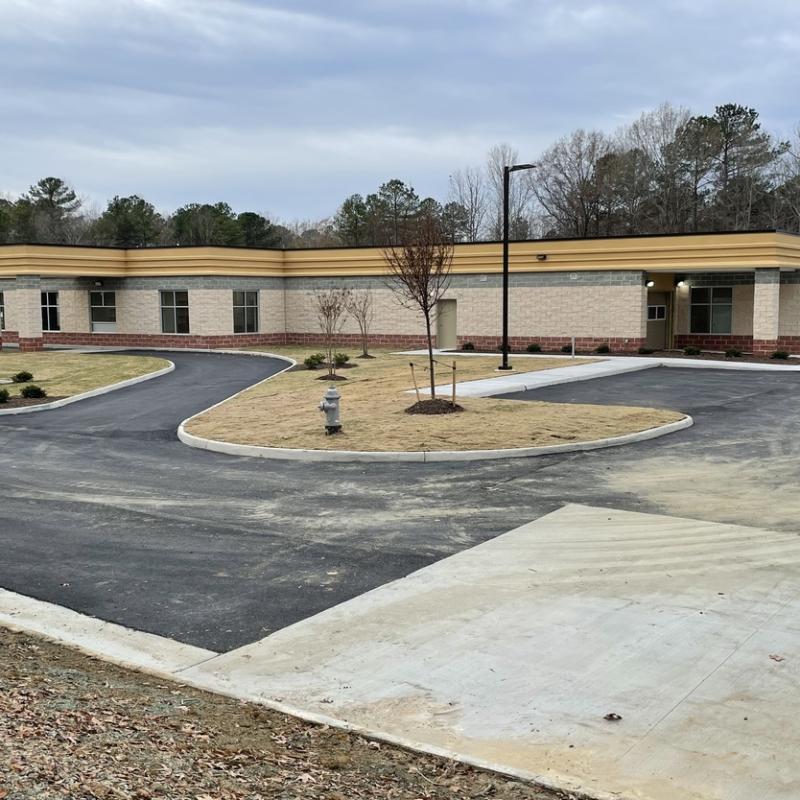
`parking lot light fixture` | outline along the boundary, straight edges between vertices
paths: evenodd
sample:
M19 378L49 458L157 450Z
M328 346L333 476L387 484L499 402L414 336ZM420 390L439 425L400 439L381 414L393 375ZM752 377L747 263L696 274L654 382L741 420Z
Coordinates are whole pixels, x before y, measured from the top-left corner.
M536 169L536 164L518 164L503 166L503 256L502 307L502 362L498 369L503 370L508 370L512 369L508 362L509 345L508 341L509 293L509 201L510 173L517 171Z

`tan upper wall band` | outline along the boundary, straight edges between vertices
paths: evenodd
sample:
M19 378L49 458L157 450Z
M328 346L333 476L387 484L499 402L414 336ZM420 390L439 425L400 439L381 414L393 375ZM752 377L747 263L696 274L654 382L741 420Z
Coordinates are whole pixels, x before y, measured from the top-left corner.
M340 248L288 251L214 247L123 249L28 245L0 245L0 276L33 275L72 277L119 277L207 275L298 277L381 275L387 272L382 248ZM800 237L779 233L760 232L747 234L707 234L669 237L664 236L576 240L548 240L511 243L509 269L514 272L541 272L628 270L645 271L750 270L767 267L800 269ZM501 245L497 243L456 244L452 269L455 274L498 273L501 269ZM537 260L537 255L546 255L546 260Z

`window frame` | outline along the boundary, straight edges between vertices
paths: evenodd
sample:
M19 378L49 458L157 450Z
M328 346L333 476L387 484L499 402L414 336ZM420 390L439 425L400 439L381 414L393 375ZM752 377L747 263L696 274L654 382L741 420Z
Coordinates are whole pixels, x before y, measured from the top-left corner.
M648 304L647 309L647 322L659 322L666 321L666 304ZM654 316L650 316L651 308L654 312Z
M161 333L167 335L177 335L182 336L191 334L189 306L189 295L188 290L159 290L160 307ZM165 311L171 318L173 330L165 330ZM178 330L179 326L179 317L182 321L185 316L185 330ZM185 295L186 303L178 302L178 295ZM179 309L186 312L179 314Z
M690 287L689 308L689 328L690 334L707 335L731 335L733 326L733 287L729 285L720 286L702 286ZM714 330L714 307L723 307L729 310L729 322L725 331ZM696 328L694 308L707 308L707 323L704 330L697 330ZM694 297L696 290L704 290L709 292L707 302L695 302ZM715 299L715 293L721 291L729 292L729 298L725 301L719 301Z
M61 332L59 300L59 291L53 291L41 290L41 298L42 332ZM55 325L53 325L53 315L55 319ZM54 296L55 300L51 300Z
M232 290L233 328L233 332L237 335L259 333L260 326L259 303L259 290ZM237 330L237 310L243 311L244 323L242 329ZM240 302L237 303L237 295L241 295Z
M4 290L0 290L0 331L6 330L5 315L5 303Z
M98 289L89 291L90 325L92 332L115 332L117 323L116 290ZM95 319L95 309L108 309L113 309L113 319ZM101 303L97 305L94 301L96 295L101 295ZM108 295L112 295L113 303L105 302ZM95 328L96 325L104 327Z

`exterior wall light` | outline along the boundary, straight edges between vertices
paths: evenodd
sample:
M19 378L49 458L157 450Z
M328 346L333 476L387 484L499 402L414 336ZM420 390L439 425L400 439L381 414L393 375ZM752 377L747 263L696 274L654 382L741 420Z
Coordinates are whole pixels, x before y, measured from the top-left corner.
M653 280L648 280L646 283L646 287L649 288L650 288L654 287L655 283L655 281Z
M536 260L541 262L542 261L546 261L547 259L547 255L545 254L537 254L536 256Z
M676 285L679 288L683 288L686 284L687 283L683 280L679 280Z

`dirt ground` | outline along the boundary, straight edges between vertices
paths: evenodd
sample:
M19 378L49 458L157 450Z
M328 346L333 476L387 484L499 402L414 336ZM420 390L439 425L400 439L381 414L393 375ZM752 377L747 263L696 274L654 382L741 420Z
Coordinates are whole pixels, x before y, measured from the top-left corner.
M441 759L415 754L326 727L315 726L257 706L223 698L119 668L43 640L0 629L0 797L4 800L257 800L261 798L318 800L358 800L364 798L411 800L494 798L501 800L565 800L569 795L547 791Z
M89 355L62 351L27 353L0 351L0 378L6 379L23 370L33 374L33 379L27 383L2 384L0 388L6 388L12 397L16 397L24 386L34 384L46 390L49 399L61 398L88 391L159 370L169 365L166 360L154 357L93 354Z
M404 412L416 399L404 391L413 388L409 362L413 361L421 390L428 381L424 356L404 356L375 350L376 359L352 362L359 365L341 372L348 379L335 384L342 395L343 433L326 437L323 417L317 407L328 385L318 379L323 372L304 370L288 372L250 389L238 397L197 418L186 427L189 433L216 440L273 447L378 451L456 450L511 448L593 440L643 430L680 419L683 415L671 411L618 406L573 405L476 398L458 399L466 413L437 416L408 415ZM456 360L458 381L497 377L498 356L457 358L451 356L438 359L437 384L442 385L452 380L452 362ZM534 371L577 364L570 358L547 359L527 359L517 370ZM314 349L304 348L278 348L271 351L291 356L300 362Z

